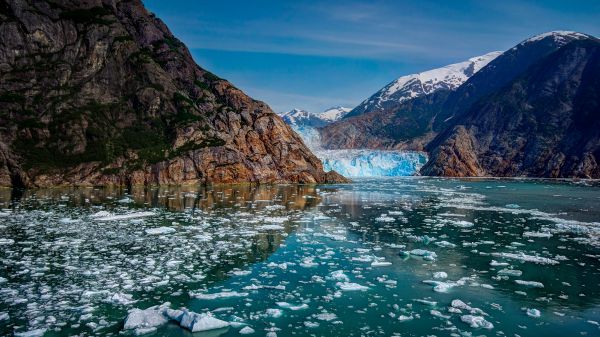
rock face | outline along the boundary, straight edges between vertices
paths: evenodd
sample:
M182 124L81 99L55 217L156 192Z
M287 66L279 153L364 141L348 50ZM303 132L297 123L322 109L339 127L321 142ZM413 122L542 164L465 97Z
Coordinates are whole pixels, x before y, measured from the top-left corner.
M569 43L531 67L515 80L492 96L478 101L457 121L456 125L440 134L428 147L431 154L429 162L423 167L422 172L427 175L462 176L512 176L600 178L600 40L587 39Z
M65 184L87 185L264 182L291 182L310 183L346 180L334 172L325 173L320 162L289 127L263 103L252 99L226 81L197 66L186 47L172 35L163 22L145 9L139 0L34 1L0 0L0 163L0 186L43 186Z

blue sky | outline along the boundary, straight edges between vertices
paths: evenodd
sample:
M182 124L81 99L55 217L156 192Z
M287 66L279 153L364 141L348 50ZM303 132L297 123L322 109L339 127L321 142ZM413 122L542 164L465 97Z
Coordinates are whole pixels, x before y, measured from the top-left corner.
M525 38L551 30L575 30L600 37L600 0L540 1L447 1L375 1L235 0L225 1L203 0L144 0L145 5L168 25L174 34L189 47L196 61L203 67L226 79L255 98L265 101L277 112L298 108L319 112L333 105L354 106L397 77L457 62L495 50L506 50Z

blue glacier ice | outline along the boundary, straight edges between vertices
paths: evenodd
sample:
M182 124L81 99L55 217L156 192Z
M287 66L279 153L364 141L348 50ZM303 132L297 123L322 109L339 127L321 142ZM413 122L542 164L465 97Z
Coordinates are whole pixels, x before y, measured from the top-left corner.
M322 150L319 132L312 127L304 125L292 125L292 127L302 138L305 143L323 163L324 169L326 171L334 170L347 177L366 177L389 176L406 176L417 175L420 169L427 161L427 155L423 152L394 151L372 150L368 149L336 150Z
M322 160L325 171L334 170L347 177L366 177L389 176L409 176L418 174L419 170L427 162L427 157L424 153L418 152L390 151L372 150L319 150L314 153Z

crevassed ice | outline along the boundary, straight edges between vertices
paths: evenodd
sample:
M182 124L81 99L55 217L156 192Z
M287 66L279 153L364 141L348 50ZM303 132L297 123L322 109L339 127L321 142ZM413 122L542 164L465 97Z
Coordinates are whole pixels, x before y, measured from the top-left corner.
M392 176L410 176L418 174L419 170L427 161L427 155L422 152L396 151L370 150L366 149L354 150L323 150L320 141L320 136L317 130L311 127L305 126L293 126L294 130L301 136L305 143L315 154L318 158L322 160L325 171L329 171L334 170L343 175L349 177L369 177Z

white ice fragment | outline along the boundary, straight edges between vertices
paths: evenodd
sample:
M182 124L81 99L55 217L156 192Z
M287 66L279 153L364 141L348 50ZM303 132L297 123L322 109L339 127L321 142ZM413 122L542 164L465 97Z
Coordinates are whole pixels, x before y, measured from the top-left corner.
M95 217L95 220L100 221L109 221L124 220L136 218L154 216L155 214L156 213L152 212L146 211L148 212L137 212L125 214L117 215L111 215L99 217Z
M190 296L198 299L207 300L212 300L225 298L240 297L244 297L248 296L248 293L243 292L229 291L224 291L222 292L209 294L205 293L196 293L190 292Z
M16 332L14 333L14 337L40 337L44 335L46 331L46 329L44 328L39 328L41 329L36 329L23 332Z
M447 273L442 271L443 272L437 272L433 273L433 278L436 279L446 279L448 277Z
M180 326L189 330L192 332L206 331L211 330L224 328L229 326L228 322L218 319L214 317L209 313L203 313L199 314L185 310L183 314L180 324Z
M255 330L252 328L248 326L246 326L240 330L239 331L240 334L244 335L248 334L252 334L255 333Z
M524 262L530 262L538 264L551 264L549 265L559 264L559 262L555 260L549 258L531 255L529 255L522 253L505 253L507 252L499 253L495 252L490 254L494 256L523 261Z
M392 263L387 261L373 261L371 264L372 267L381 267L388 266L392 265Z
M129 311L124 324L124 329L127 330L138 329L155 328L164 324L168 321L166 317L162 314L164 307L169 305L166 303L161 306L154 306L143 310L136 308Z
M537 288L544 288L544 285L541 283L536 281L532 281L518 280L518 279L514 282L520 285Z
M150 228L145 230L146 234L151 235L161 235L170 234L176 232L176 229L175 229L171 227L161 226L162 227Z
M541 316L541 312L537 309L526 309L526 314L531 317L538 318Z
M463 315L462 317L461 315L461 321L468 324L473 328L493 329L494 327L492 323L488 321L482 316L467 315Z
M336 270L338 271L331 272L327 279L343 282L349 282L349 277L345 274L343 270Z
M305 303L299 305L295 305L285 302L276 302L277 305L282 308L292 310L292 311L301 310L309 308L309 306Z
M515 276L517 277L522 275L522 271L514 269L506 269L506 268L498 271L498 275Z
M265 313L267 317L277 318L281 317L283 314L282 310L274 308L268 308Z
M343 291L364 291L370 289L366 286L364 286L356 283L348 282L339 282L335 284Z

